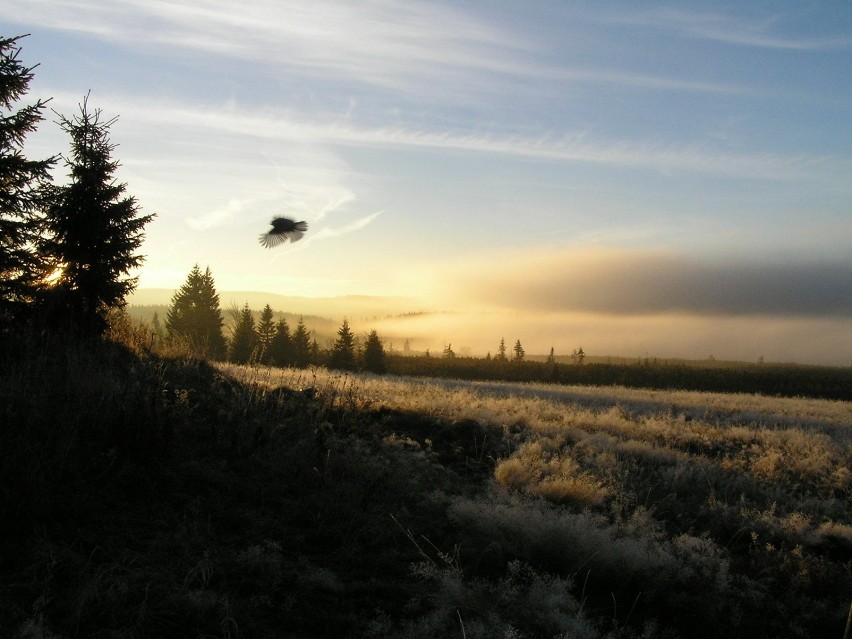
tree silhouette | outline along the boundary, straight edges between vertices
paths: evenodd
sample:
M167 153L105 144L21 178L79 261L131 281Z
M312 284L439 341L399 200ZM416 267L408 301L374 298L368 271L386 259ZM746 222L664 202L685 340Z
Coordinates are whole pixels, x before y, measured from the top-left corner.
M555 351L554 347L551 347L550 352L546 360L547 369L550 379L557 379L559 374L555 356Z
M240 312L239 318L234 328L229 354L229 361L240 364L244 364L250 362L255 354L258 346L258 337L255 327L255 322L251 311L247 302Z
M12 110L27 92L33 76L33 67L25 67L18 58L20 51L17 41L24 36L0 39L0 321L4 324L21 315L32 301L46 273L43 261L35 251L40 233L40 215L45 207L50 185L49 170L57 158L36 161L28 160L22 152L26 136L36 130L38 123L44 119L42 114L47 101L43 100Z
M352 370L355 366L355 338L348 324L348 320L344 318L343 323L337 333L338 337L333 346L330 361L330 367L342 370Z
M80 106L80 113L70 119L60 115L58 123L71 138L71 151L65 162L69 170L70 182L56 190L46 221L48 233L44 245L59 271L56 288L61 309L69 314L62 319L87 334L101 334L106 328L106 313L113 307L124 308L126 295L135 288L137 278L129 276L130 271L140 266L145 258L136 253L144 238L143 228L154 216L140 214L135 198L125 195L126 185L115 181L115 173L120 163L112 158L115 145L110 142L109 131L117 119L103 120L101 110L88 111L87 96Z
M443 353L442 355L444 359L453 359L455 358L455 354L453 350L452 351L451 343L444 348Z
M276 323L275 331L269 346L269 360L272 365L282 367L291 365L294 359L293 350L293 344L288 324L283 318Z
M293 363L298 367L305 368L311 363L311 342L310 335L303 321L303 317L300 317L296 329L293 334L292 339L292 351Z
M513 361L518 362L523 361L525 356L525 352L523 348L519 339L518 339L513 349L514 352Z
M276 330L273 312L268 303L261 312L260 319L257 328L258 344L260 359L262 363L266 364L270 363L271 359L270 346Z
M555 359L555 351L554 347L551 347L550 352L546 360L547 364L551 365L555 364L556 360Z
M494 358L494 361L498 361L503 362L507 361L505 339L501 338L497 353Z
M215 289L215 282L208 266L203 274L197 263L190 272L185 283L174 295L167 313L166 328L169 338L173 340L179 338L186 341L190 349L195 355L217 360L225 359L226 345L222 330L224 323L218 295Z
M368 371L378 374L382 374L386 372L386 368L385 353L382 341L379 336L376 330L372 330L368 335L364 347L363 356L364 368Z

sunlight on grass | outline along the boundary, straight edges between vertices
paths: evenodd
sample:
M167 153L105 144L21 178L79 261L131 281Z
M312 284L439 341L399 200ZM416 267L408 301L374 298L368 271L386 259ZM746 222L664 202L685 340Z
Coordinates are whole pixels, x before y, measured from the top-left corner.
M848 502L852 492L852 404L839 401L677 391L404 378L346 374L321 369L303 370L219 365L222 371L263 387L315 388L336 402L376 410L381 408L430 414L451 421L470 420L499 429L514 443L513 450L495 462L494 479L503 488L541 497L559 504L622 510L620 517L627 517L639 504L666 511L672 499L695 501L707 517L720 508L736 508L744 526L753 512L778 503L781 517L801 516L799 526L773 525L773 529L794 544L823 538L826 530L838 530L850 520Z

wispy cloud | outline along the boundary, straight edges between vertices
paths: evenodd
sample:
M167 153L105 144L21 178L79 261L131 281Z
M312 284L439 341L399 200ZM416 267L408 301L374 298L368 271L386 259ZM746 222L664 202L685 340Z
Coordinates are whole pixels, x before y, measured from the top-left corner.
M540 77L572 83L594 83L625 87L633 87L658 90L699 93L750 96L759 95L759 91L753 87L730 83L703 81L692 78L687 79L642 73L629 72L617 69L564 67L540 68L538 72Z
M318 0L309 3L278 0L252 0L244 4L221 0L163 1L138 0L6 0L0 15L26 12L29 23L53 29L80 31L122 42L125 46L147 46L152 43L249 60L292 72L328 74L380 86L415 87L438 69L445 78L474 67L478 72L509 73L518 71L517 61L510 55L516 44L512 34L471 18L458 9L428 3L388 1L353 4Z
M226 206L217 209L203 214L186 218L187 225L196 230L205 230L219 226L241 213L246 209L247 203L236 199L231 199Z
M188 137L199 140L219 139L224 136L313 145L391 149L430 150L497 155L527 159L637 168L669 173L691 172L764 180L813 180L841 185L852 168L849 158L835 156L752 151L740 153L714 148L705 143L670 143L601 139L584 132L536 136L488 134L455 130L414 129L405 126L379 127L364 126L329 115L304 114L294 110L250 109L235 105L216 107L160 102L155 103L107 97L102 103L106 112L121 113L125 132L135 128L141 137L149 138L152 128L162 132L163 139L180 140ZM58 95L56 103L63 104L76 98Z
M0 8L0 16L27 13L29 23L52 29L89 33L129 48L160 46L243 60L271 68L281 75L320 77L333 81L363 84L422 99L459 102L476 90L512 95L530 92L532 84L538 82L535 92L578 84L601 84L671 91L749 95L755 92L753 87L613 69L555 62L554 55L530 34L501 23L489 12L474 13L444 5L393 0L353 4L318 0L310 3L263 0L237 3L214 0L155 2L148 0L7 0ZM703 24L701 17L675 13L670 16L647 14L619 18L636 23L688 30Z
M852 38L847 35L791 36L783 32L784 24L795 24L801 16L787 16L780 14L756 17L737 16L732 13L698 11L670 8L653 8L606 16L602 20L663 30L685 37L748 47L806 51L840 50L852 47Z
M324 239L341 237L360 230L366 227L378 218L384 211L379 211L360 218L346 225L339 227L324 227L312 236L315 241L319 241Z
M329 216L346 211L349 204L357 200L352 191L341 185L315 178L308 182L288 181L268 187L267 195L240 199L232 198L225 204L208 211L186 217L185 221L187 225L196 230L207 230L217 227L244 223L246 216L259 223L265 224L273 217L286 216L308 221L312 225ZM265 215L262 221L257 219L259 215Z
M361 217L347 224L340 226L324 226L318 229L310 227L304 239L295 244L288 245L289 252L297 252L308 251L315 243L330 239L343 237L361 230L373 223L384 211L379 211ZM273 255L270 262L275 262L281 256L286 253L280 251ZM346 278L340 278L340 281L345 282Z

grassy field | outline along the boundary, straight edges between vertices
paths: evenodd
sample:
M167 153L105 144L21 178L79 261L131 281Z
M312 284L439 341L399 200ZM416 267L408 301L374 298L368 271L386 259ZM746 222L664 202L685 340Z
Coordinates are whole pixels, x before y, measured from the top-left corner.
M852 588L852 403L839 401L619 388L404 378L213 364L114 344L78 345L24 338L5 345L0 358L0 516L4 540L0 554L0 637L621 637L843 637Z

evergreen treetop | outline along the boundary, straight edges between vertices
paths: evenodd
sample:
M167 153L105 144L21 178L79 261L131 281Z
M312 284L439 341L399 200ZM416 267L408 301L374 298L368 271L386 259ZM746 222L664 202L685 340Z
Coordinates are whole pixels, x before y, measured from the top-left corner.
M272 338L269 348L269 360L272 365L281 367L288 366L294 363L293 342L290 333L289 326L285 319L281 318L275 326L275 332Z
M144 257L137 253L144 239L143 227L154 218L154 214L142 215L134 197L125 195L126 185L114 179L119 162L111 157L116 146L110 142L109 129L118 119L103 120L101 109L89 110L87 96L79 106L81 112L70 119L60 114L58 124L71 138L70 156L64 158L69 172L70 183L55 190L46 222L47 234L44 243L45 253L50 256L59 272L56 288L61 292L60 301L62 309L71 313L70 319L76 323L76 327L86 333L101 333L106 328L105 315L110 308L124 306L126 295L136 287L137 278L129 274L143 263Z
M258 344L258 337L255 327L255 322L251 311L247 302L239 315L239 318L235 326L230 346L229 361L240 364L250 363L255 355Z
M166 329L170 338L181 338L188 341L190 349L196 354L218 360L225 359L225 340L222 331L224 323L218 295L215 288L215 283L209 267L202 273L198 264L195 264L189 274L186 281L174 295L167 313Z
M330 365L333 368L344 370L352 370L355 366L355 337L348 324L348 320L344 318L343 323L338 331L338 337L333 346L332 351Z
M378 374L386 373L386 366L384 346L376 330L372 330L368 335L364 345L363 358L364 368L368 371Z
M305 367L309 365L312 357L311 348L311 339L310 334L305 325L301 316L292 337L293 364L298 367Z
M507 361L505 339L501 338L498 349L498 351L494 358L495 361Z
M264 308L261 313L259 322L257 326L258 344L260 351L260 362L267 364L271 362L271 356L270 347L276 332L276 328L274 320L274 314L268 303Z
M36 253L42 215L51 191L49 170L56 161L55 157L42 160L28 160L23 153L23 146L27 135L34 132L42 119L47 100L40 100L12 111L29 89L34 67L27 67L19 60L20 48L17 43L24 35L10 38L0 38L0 322L5 324L21 314L33 300L48 271L43 259Z

